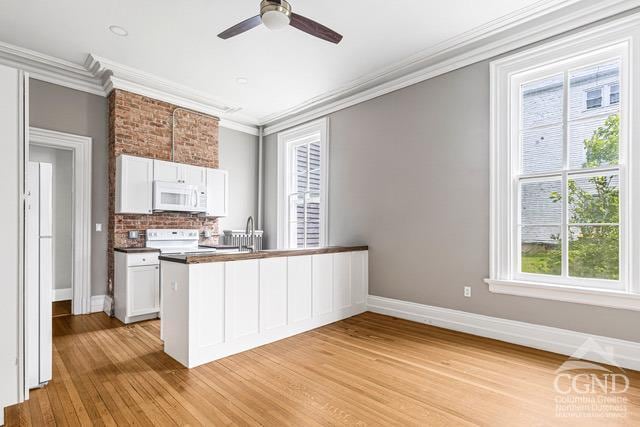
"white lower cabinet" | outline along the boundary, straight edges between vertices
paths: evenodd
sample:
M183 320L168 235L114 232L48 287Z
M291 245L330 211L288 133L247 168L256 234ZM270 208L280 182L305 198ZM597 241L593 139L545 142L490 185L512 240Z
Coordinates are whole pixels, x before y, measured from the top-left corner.
M131 253L115 252L114 291L115 316L125 324L156 318L160 311L160 277L158 253Z
M126 312L128 317L144 315L158 312L160 308L159 279L159 266L155 265L149 266L139 266L129 267L127 273L127 282L128 286L127 293L127 303Z
M350 258L350 273L351 305L359 305L366 304L368 293L368 251L358 251L356 252L352 252Z
M287 326L288 312L287 304L288 298L288 277L287 258L271 258L260 261L260 331L268 331L282 327Z
M333 256L333 306L336 309L341 309L348 308L352 303L351 294L353 285L351 271L354 254L350 253L338 253Z
M333 310L333 264L334 254L322 254L320 255L313 255L312 281L313 293L313 316L323 315L329 313Z
M225 334L229 342L259 333L260 296L259 269L260 260L246 260L226 263L226 275L225 284L226 294L225 321L226 325Z
M300 256L298 257L290 257L287 259L288 269L287 275L288 285L288 302L287 306L288 318L288 324L292 325L312 318L312 256Z
M367 251L324 254L198 264L183 264L162 260L162 336L165 342L165 352L186 366L190 368L331 323L366 311L366 296L368 292Z

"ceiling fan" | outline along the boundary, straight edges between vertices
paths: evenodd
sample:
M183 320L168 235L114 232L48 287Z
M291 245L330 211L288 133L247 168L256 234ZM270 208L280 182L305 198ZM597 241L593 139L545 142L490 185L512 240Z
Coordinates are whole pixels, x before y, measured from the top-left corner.
M292 12L291 4L284 0L262 0L260 4L260 14L237 24L226 30L217 36L223 39L227 39L238 35L258 26L262 23L268 28L272 30L276 30L284 28L290 25L298 29L311 35L333 43L337 44L342 40L343 36L328 28L310 19Z

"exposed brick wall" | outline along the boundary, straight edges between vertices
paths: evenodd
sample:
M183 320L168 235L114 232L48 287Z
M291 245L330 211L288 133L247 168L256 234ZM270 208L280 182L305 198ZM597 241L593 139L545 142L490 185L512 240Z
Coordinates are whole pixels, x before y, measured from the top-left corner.
M212 231L215 237L218 233L217 219L184 213L167 213L148 215L127 215L115 214L115 160L118 155L125 154L161 160L171 160L172 115L177 106L128 92L115 89L109 96L109 235L108 239L109 279L113 279L114 258L113 247L145 247L144 230L151 228L195 228ZM175 129L174 162L218 169L218 119L184 110L178 110L175 115L176 123ZM136 240L128 239L128 231L141 231L140 238ZM216 237L205 243L217 243Z

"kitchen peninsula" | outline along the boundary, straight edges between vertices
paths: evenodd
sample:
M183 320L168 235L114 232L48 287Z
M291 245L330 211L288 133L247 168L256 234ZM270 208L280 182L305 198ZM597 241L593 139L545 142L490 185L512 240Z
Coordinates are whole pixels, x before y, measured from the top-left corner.
M366 300L368 292L368 248L364 246L352 247L333 247L299 250L283 250L197 255L160 255L162 300L161 336L164 341L164 351L185 366L190 368L328 324L366 311Z

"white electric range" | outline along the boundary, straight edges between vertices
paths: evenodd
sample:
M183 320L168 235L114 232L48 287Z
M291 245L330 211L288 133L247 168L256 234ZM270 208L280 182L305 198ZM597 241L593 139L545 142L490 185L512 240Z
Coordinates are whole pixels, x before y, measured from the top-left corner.
M200 254L213 253L217 252L216 248L204 247L199 246L199 230L189 229L150 229L146 231L146 247L151 248L159 249L162 254L191 254L196 253Z

